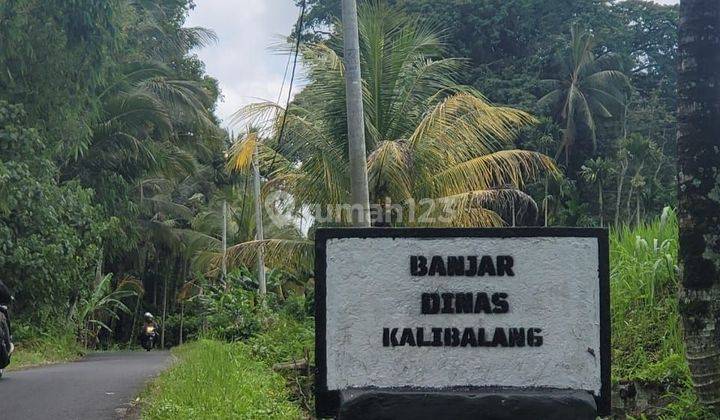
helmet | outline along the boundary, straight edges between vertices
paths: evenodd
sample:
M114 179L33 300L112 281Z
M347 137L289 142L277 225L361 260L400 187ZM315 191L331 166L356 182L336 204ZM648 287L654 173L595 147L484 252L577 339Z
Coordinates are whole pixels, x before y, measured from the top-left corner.
M152 320L154 319L153 315L149 312L147 312L144 314L144 318L147 320Z

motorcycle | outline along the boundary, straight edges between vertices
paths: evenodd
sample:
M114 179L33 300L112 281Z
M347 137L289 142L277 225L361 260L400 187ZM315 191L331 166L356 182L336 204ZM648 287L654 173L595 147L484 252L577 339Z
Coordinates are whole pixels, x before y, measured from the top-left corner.
M155 341L157 334L155 331L155 326L151 325L144 325L141 337L141 345L146 351L150 351L155 345Z
M8 313L8 309L5 305L0 305L0 378L2 377L3 369L9 365L10 361L10 357L13 351L13 346L11 342L9 317Z

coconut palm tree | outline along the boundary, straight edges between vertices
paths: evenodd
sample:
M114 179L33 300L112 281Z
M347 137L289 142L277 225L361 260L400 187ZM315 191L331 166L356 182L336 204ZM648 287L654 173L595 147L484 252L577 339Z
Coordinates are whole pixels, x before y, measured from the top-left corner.
M603 158L600 157L588 160L581 168L581 172L580 173L583 179L589 184L596 184L598 189L599 216L600 226L604 227L604 210L603 189L604 185L603 182L608 176L611 170L610 162Z
M720 58L720 2L697 0L682 0L680 4L679 55L678 96L678 201L680 226L679 249L682 283L680 294L687 358L695 390L700 403L712 409L714 419L720 414L720 344L718 340L720 304L720 279L718 275L718 262L720 258L720 226L717 222L720 206L718 198L717 169L720 165L718 128L720 123L720 90L720 73L716 70Z
M472 88L458 84L456 80L463 67L463 60L442 58L444 50L441 38L433 27L407 17L381 4L365 4L360 11L360 35L370 200L385 210L388 204L427 201L429 208L418 209L416 214L426 213L429 224L456 226L498 226L506 223L500 215L509 208L536 205L521 189L527 181L557 170L551 158L539 153L513 149L515 136L519 129L536 121L532 116L520 110L494 105ZM349 204L350 188L342 50L342 39L337 35L325 42L307 46L303 52L303 60L310 83L287 110L268 101L249 105L236 113L235 122L244 126L267 128L244 138L231 149L229 167L236 170L248 167L255 147L259 150L261 166L268 179L265 188L287 191L297 206L306 207ZM299 255L311 255L310 241L266 240L269 259L274 248ZM252 256L252 244L241 244L230 250L235 255ZM418 220L394 217L388 223L406 225L421 224ZM281 145L275 137L285 123L285 136Z
M596 147L596 121L597 117L608 118L613 116L613 110L621 108L629 82L620 69L616 58L610 54L596 56L594 51L596 41L593 33L574 23L571 27L571 40L567 53L562 59L562 74L556 79L542 80L541 84L548 89L547 93L539 99L538 105L551 107L558 121L564 125L562 142L556 153L556 160L564 153L566 166L570 167L571 149L575 146L580 135L584 130L589 134L593 152Z
M458 85L455 78L463 65L462 60L442 58L442 42L434 28L411 19L383 5L369 4L360 9L361 52L368 154L367 160L371 203L384 204L388 198L394 203L420 199L451 200L459 209L446 224L492 226L504 223L498 214L479 204L488 198L508 200L512 194L520 196L520 189L527 180L556 169L551 159L538 153L512 149L516 131L536 120L524 111L493 105L479 93L468 87ZM287 138L276 157L277 144L259 143L261 160L265 162L275 161L275 168L268 167L270 186L287 190L301 205L349 203L349 186L343 69L341 51L342 40L337 36L326 43L312 45L304 51L304 63L311 82L288 111L268 102L249 105L237 114L236 121L255 126L271 126L264 138L272 138L279 124L285 121ZM231 164L238 168L247 164L250 153L241 145L233 149ZM245 146L253 146L248 136Z

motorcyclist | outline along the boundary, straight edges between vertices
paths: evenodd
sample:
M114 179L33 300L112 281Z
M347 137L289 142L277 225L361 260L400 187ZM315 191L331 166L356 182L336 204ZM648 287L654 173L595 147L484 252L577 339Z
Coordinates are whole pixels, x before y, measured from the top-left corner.
M14 346L11 340L10 320L8 314L7 305L11 304L12 296L8 287L0 279L0 337L5 341L4 345L7 350L9 355L14 351Z
M153 335L157 338L158 325L155 320L153 315L149 312L144 313L144 321L143 326L141 330L141 341L143 341L147 338L145 336L145 332L148 327L153 327Z

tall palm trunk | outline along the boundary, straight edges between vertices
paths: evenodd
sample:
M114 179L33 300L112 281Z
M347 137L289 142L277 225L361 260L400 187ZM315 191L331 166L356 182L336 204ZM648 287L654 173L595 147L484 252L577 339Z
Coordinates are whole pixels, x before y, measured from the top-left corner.
M180 317L179 338L179 345L183 345L184 322L184 300L182 300L180 304L181 308Z
M547 227L548 225L548 208L549 202L548 195L549 181L547 176L546 175L545 180L544 203L544 226Z
M628 166L624 160L621 164L621 170L618 176L618 183L616 199L615 214L615 227L619 226L620 215L620 211L622 198L622 192L626 173Z
M720 3L716 0L682 0L680 6L678 102L678 199L680 238L680 264L682 271L682 286L680 296L680 306L683 319L687 356L696 392L700 401L720 415L720 303L720 224L717 220L720 209L720 93Z
M128 348L132 346L133 341L135 337L135 330L136 326L137 316L140 306L142 299L141 295L136 296L136 304L134 309L133 314L132 322L130 332L130 337L128 343Z
M598 180L598 184L599 202L599 212L600 226L604 228L604 219L603 198L603 186L602 182L599 178Z
M163 287L163 305L161 333L161 348L164 349L165 347L166 317L167 311L167 298L168 280L169 272L163 276L164 280Z

